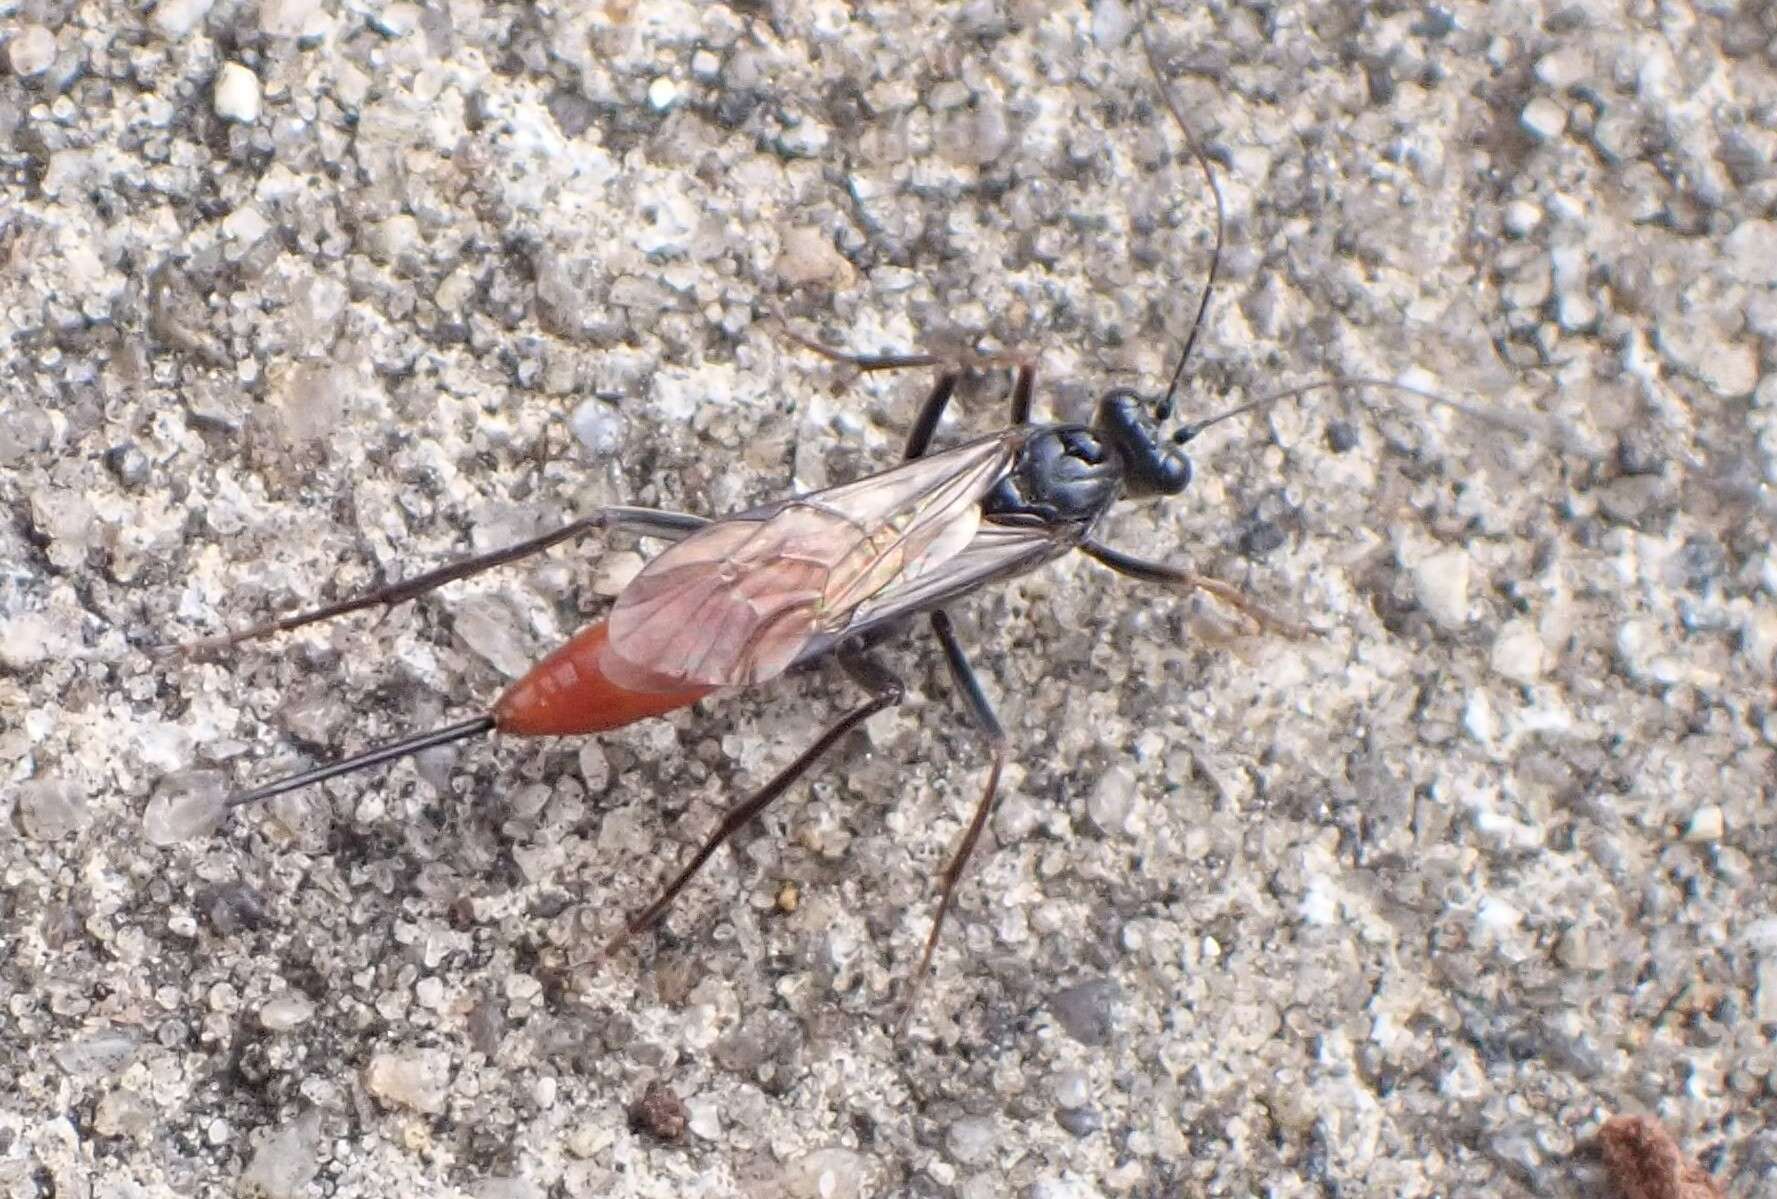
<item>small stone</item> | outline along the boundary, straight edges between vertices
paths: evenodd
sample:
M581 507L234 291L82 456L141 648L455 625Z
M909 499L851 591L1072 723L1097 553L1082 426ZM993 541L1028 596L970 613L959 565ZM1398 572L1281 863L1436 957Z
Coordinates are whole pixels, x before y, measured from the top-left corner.
M152 24L165 37L176 40L184 37L201 24L213 6L214 0L162 0L155 7L151 19Z
M13 73L22 78L30 78L46 72L54 62L57 52L56 38L50 30L38 24L27 24L20 29L7 44L8 59Z
M314 1015L315 1005L301 992L287 991L271 997L260 1007L259 1016L261 1026L270 1031L286 1031L306 1023Z
M521 632L523 623L510 605L498 596L468 596L453 607L453 632L469 649L509 678L518 678L527 672L535 656L531 645Z
M260 1142L239 1181L239 1193L273 1199L298 1199L309 1194L309 1186L327 1160L322 1137L320 1110L310 1108Z
M1077 1138L1084 1138L1100 1130L1103 1125L1103 1118L1096 1109L1088 1107L1060 1108L1055 1113L1056 1122L1065 1130Z
M224 779L219 773L211 771L188 771L165 776L157 785L143 815L143 835L150 844L164 847L202 838L220 825L226 813Z
M1495 672L1518 684L1529 685L1541 678L1545 668L1544 649L1542 638L1530 621L1514 620L1507 623L1495 638L1491 651L1490 664Z
M679 97L679 89L672 79L663 76L653 79L648 88L648 103L657 111L665 111L673 106Z
M368 1091L388 1105L404 1107L426 1114L437 1114L443 1111L447 1100L451 1076L449 1056L443 1050L427 1049L375 1055L365 1072L365 1086Z
M1727 235L1722 244L1722 252L1729 274L1739 282L1757 286L1777 286L1777 222L1765 220L1743 220Z
M837 1146L817 1150L787 1164L780 1179L781 1193L788 1199L860 1199L865 1192L867 1159L852 1151Z
M1069 1069L1057 1072L1050 1085L1057 1104L1063 1108L1082 1108L1091 1100L1090 1081L1085 1072L1077 1069Z
M136 1139L153 1126L155 1110L139 1093L119 1088L108 1093L97 1103L94 1114L94 1128L102 1136Z
M616 457L623 447L625 420L616 407L602 400L588 399L577 406L570 418L570 427L591 462L599 462Z
M251 70L241 64L229 62L223 65L215 83L214 103L217 114L227 120L250 125L259 118L261 107L261 96L259 80Z
M1755 974L1755 988L1753 1006L1755 1016L1760 1024L1768 1027L1777 1026L1777 956L1768 956L1759 961Z
M1543 210L1535 204L1524 200L1515 200L1506 206L1503 216L1503 227L1510 236L1522 238L1526 236L1540 224L1543 218Z
M1719 841L1722 837L1725 830L1725 820L1723 810L1719 805L1710 804L1701 806L1694 811L1684 832L1684 840L1693 843L1709 843Z
M598 741L589 739L582 747L578 756L578 764L582 780L589 795L599 795L605 791L610 782L611 770L608 758Z
M412 215L403 213L392 216L371 226L366 241L366 248L373 257L382 262L391 263L415 251L421 245L421 235L417 220Z
M1125 766L1115 765L1102 774L1087 799L1087 813L1096 828L1106 836L1123 836L1130 832L1130 819L1134 805L1136 785L1132 772Z
M1540 141L1550 141L1560 136L1565 130L1568 117L1561 105L1549 97L1537 97L1529 102L1522 111L1520 117L1521 126L1533 137Z
M1468 554L1460 549L1454 548L1428 554L1413 567L1412 574L1416 595L1421 606L1435 623L1446 629L1462 628L1468 617L1471 564Z
M664 1141L676 1141L683 1137L689 1122L687 1109L671 1087L656 1080L649 1083L644 1092L631 1106L628 1113L631 1129Z
M1750 395L1760 378L1758 347L1753 339L1726 335L1710 321L1683 317L1669 317L1658 323L1657 332L1659 348L1666 357L1699 379L1720 397L1733 399Z
M24 835L31 840L54 841L77 833L86 827L91 818L87 797L67 781L40 778L23 783L17 790L17 817Z
M984 1117L964 1117L954 1122L947 1131L946 1146L948 1156L960 1165L970 1166L982 1164L989 1158L1000 1138L997 1126L992 1119Z
M781 251L775 263L775 270L785 282L797 286L821 284L841 289L850 283L855 273L849 261L836 250L831 239L815 226L803 225L791 228L784 233Z
M261 31L271 37L298 38L308 33L321 9L319 0L261 0L259 7L259 19Z
M1100 979L1081 983L1057 992L1048 1005L1051 1012L1069 1036L1083 1045L1092 1046L1104 1045L1109 1041L1114 1025L1114 1007L1121 994L1115 984L1107 980Z

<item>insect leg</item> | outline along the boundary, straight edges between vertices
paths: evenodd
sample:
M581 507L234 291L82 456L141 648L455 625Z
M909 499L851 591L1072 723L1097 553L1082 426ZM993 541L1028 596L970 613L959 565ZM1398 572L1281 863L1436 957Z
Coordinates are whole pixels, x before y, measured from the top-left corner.
M1034 365L1017 354L966 354L946 357L928 354L892 354L870 355L857 354L831 347L798 333L780 315L777 320L792 341L823 356L863 372L937 365L947 367L922 405L909 436L903 457L910 460L923 456L960 378L962 368L980 369L1010 366L1016 371L1012 397L1012 423L1019 426L1029 422L1034 375Z
M481 555L452 563L364 594L307 611L269 620L234 633L227 633L168 648L191 652L210 650L296 628L374 606L390 606L411 599L447 584L540 552L559 543L600 529L621 529L642 535L676 541L708 523L703 517L631 507L609 507L534 538Z
M955 890L996 802L999 782L1007 755L1007 739L945 611L941 609L931 613L932 628L941 643L954 682L977 729L988 740L992 761L980 801L959 845L941 876L938 903L917 969L909 983L902 1006L902 1025L910 1018L918 994L927 975L944 922L952 906Z
M1182 569L1138 558L1089 539L1082 542L1078 547L1090 557L1120 574L1180 592L1204 591L1234 608L1265 630L1300 639L1320 631L1279 615L1252 600L1237 588L1225 582Z
M629 919L623 929L605 945L602 956L609 956L631 938L657 924L688 882L723 843L793 785L846 734L877 713L901 702L905 690L900 680L873 659L855 651L841 654L839 662L853 680L872 693L872 698L853 709L823 732L818 740L756 792L728 810L719 825L652 904Z
M903 455L904 460L910 461L922 457L927 452L936 429L960 379L960 372L949 370L940 374L933 388L922 405L908 436Z

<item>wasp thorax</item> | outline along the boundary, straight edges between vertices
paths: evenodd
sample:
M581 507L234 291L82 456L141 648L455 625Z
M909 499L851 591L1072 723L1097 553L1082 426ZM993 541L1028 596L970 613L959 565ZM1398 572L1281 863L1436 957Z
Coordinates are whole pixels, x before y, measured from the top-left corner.
M1161 432L1151 412L1152 404L1130 389L1119 389L1106 394L1099 403L1093 428L1113 447L1125 463L1125 493L1133 497L1179 494L1193 479L1190 458Z

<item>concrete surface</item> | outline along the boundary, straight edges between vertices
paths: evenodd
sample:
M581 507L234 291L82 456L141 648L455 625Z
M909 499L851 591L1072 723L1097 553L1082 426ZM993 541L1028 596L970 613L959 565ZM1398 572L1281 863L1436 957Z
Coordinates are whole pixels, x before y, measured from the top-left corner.
M1777 822L1772 819L1777 566L1770 549L1777 439L1777 21L1757 4L1183 5L1148 22L1175 96L1218 162L1229 215L1222 284L1182 404L1192 414L1333 372L1400 378L1531 421L1539 438L1381 392L1278 406L1204 435L1187 495L1119 512L1109 539L1222 577L1325 635L1255 636L1227 611L1065 562L957 610L1018 753L1005 798L908 1034L893 1030L940 866L978 794L985 762L923 637L889 651L913 693L706 870L660 933L599 968L582 964L741 793L765 780L853 698L842 680L807 675L586 743L473 743L208 823L219 796L286 770L481 710L515 672L600 608L649 548L615 537L456 585L414 605L185 661L149 652L511 541L606 501L720 513L889 463L929 378L918 372L854 380L774 332L774 304L803 330L853 347L1036 350L1041 411L1079 419L1107 386L1157 387L1175 354L1207 264L1212 210L1119 3L563 4L2 0L0 20L0 1178L4 1195L660 1196L1601 1195L1593 1135L1609 1113L1657 1114L1736 1196L1777 1189ZM1005 379L985 377L953 432L1001 418Z

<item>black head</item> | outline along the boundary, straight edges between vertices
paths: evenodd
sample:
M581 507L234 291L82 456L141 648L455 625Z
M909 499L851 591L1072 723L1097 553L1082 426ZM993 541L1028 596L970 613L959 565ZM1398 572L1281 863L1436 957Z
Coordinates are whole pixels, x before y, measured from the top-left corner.
M1113 447L1125 464L1124 493L1135 498L1160 495L1176 495L1183 491L1192 479L1192 463L1176 440L1161 431L1154 401L1145 400L1131 389L1117 389L1106 394L1099 402L1093 425L1094 430Z

